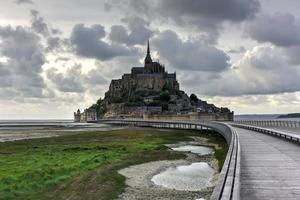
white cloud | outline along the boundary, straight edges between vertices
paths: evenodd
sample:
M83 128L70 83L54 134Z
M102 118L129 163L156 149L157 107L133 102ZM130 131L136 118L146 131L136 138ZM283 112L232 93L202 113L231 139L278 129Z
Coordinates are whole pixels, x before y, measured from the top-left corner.
M278 93L293 92L300 91L300 84L299 80L300 76L300 70L299 66L290 65L288 61L287 57L281 49L270 45L260 45L262 46L257 46L246 52L240 60L233 64L232 68L220 74L220 76L213 79L208 78L200 83L202 83L198 90L200 93L211 96L229 96L252 95L274 94ZM198 85L195 81L194 85ZM198 80L195 77L194 80Z

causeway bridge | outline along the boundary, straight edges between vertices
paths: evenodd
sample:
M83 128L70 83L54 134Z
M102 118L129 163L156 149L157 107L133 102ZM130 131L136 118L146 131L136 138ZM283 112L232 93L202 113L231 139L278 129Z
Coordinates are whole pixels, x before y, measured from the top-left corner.
M179 121L157 121L135 120L105 120L97 122L114 125L148 127L178 129L198 130L209 129L216 131L224 137L229 147L226 159L220 174L218 183L211 197L211 200L225 200L229 199L236 200L242 199L249 200L260 200L281 199L292 200L300 199L300 123L275 122L267 121L263 122L259 121L215 122Z

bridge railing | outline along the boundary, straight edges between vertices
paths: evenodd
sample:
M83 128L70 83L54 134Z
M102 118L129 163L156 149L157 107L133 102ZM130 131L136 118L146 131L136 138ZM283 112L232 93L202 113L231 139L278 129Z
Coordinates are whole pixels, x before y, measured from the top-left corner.
M127 126L129 125L134 126L145 127L166 128L177 129L200 130L211 129L216 131L222 135L225 139L229 147L226 158L219 176L218 182L216 186L210 199L213 200L240 200L240 145L238 136L234 130L230 125L222 123L200 123L192 122L184 121L186 122L174 121L159 121L147 120L149 121L141 120L103 120L99 123L105 123L115 125L123 125Z
M275 129L261 127L249 125L239 124L230 124L233 126L240 128L242 128L255 131L274 136L286 139L287 140L293 142L300 143L300 135L295 134L291 133L283 132L285 131L273 130Z
M235 131L232 127L226 124L220 123L213 123L213 129L221 134L226 139L230 135L231 139L230 143L227 142L229 146L228 152L219 177L219 181L214 190L212 195L210 199L212 200L231 199L235 200L240 199L240 155L241 157L240 149L240 145L238 136Z
M235 123L251 125L255 126L270 127L285 127L296 128L300 128L300 122L298 121L293 121L275 120L236 120L234 121Z

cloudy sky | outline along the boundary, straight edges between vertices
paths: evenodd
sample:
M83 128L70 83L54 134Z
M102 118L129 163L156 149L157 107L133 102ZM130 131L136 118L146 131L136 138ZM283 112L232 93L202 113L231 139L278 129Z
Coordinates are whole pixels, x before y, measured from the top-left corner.
M71 118L74 110L87 107L104 95L112 78L118 78L124 73L128 72L132 66L142 66L145 53L145 44L149 37L152 51L152 57L164 64L169 72L176 71L182 89L188 93L196 93L198 97L220 106L226 106L238 113L277 113L300 112L300 12L300 2L294 0L145 0L7 0L0 3L0 119Z

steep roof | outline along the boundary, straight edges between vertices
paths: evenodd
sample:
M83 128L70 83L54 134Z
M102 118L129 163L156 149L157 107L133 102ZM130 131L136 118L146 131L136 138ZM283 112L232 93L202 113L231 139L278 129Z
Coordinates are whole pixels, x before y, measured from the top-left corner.
M150 53L150 48L149 41L148 39L147 48L147 54L145 58L145 64L149 64L152 63L152 59Z

